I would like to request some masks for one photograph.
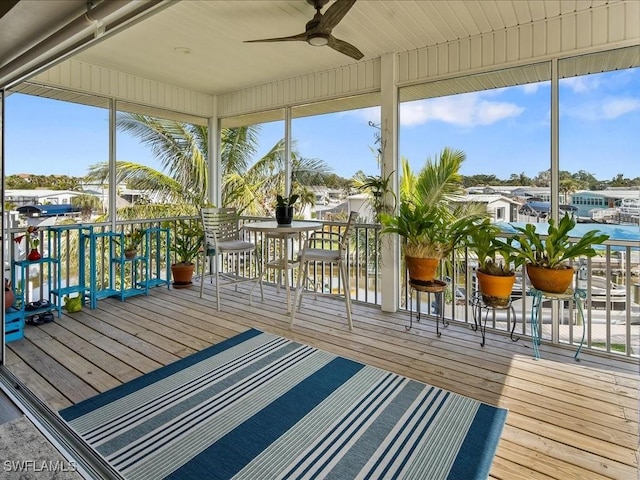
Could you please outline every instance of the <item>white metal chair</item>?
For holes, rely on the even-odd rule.
[[[206,276],[215,277],[217,306],[217,310],[220,311],[220,286],[235,285],[245,282],[255,282],[249,293],[249,303],[251,304],[253,289],[259,283],[262,300],[264,300],[261,267],[258,257],[255,244],[245,241],[240,238],[239,220],[236,210],[232,208],[207,208],[200,210],[204,234],[204,247],[201,275],[200,295],[202,299],[205,279]],[[257,276],[241,277],[240,272],[241,255],[251,255],[255,261]],[[225,255],[231,255],[235,264],[235,275],[220,272],[220,260]],[[207,262],[209,265],[209,274],[205,272]]]
[[[353,329],[351,312],[350,283],[347,268],[348,259],[346,257],[350,233],[356,221],[358,214],[352,211],[349,216],[346,228],[342,233],[327,231],[314,232],[310,235],[298,257],[301,270],[298,274],[298,279],[294,304],[291,313],[290,326],[293,326],[296,309],[301,307],[304,288],[307,284],[309,264],[314,261],[323,265],[330,264],[335,264],[338,268],[343,287],[349,330]]]

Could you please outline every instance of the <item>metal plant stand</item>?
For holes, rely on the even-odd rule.
[[[486,324],[490,309],[493,311],[499,310],[506,311],[512,316],[513,320],[510,332],[510,339],[515,342],[519,340],[520,337],[514,337],[514,333],[517,320],[517,315],[510,299],[508,304],[504,306],[494,306],[485,304],[481,295],[476,293],[471,300],[473,308],[474,325],[472,327],[474,331],[480,330],[482,337],[481,347],[485,345],[486,333]],[[482,310],[485,310],[484,321],[482,319]]]
[[[440,337],[439,323],[442,322],[444,329],[450,324],[445,320],[444,313],[444,301],[443,294],[447,287],[447,283],[441,280],[436,280],[426,283],[418,283],[410,280],[409,284],[411,289],[410,296],[410,325],[405,330],[410,330],[413,325],[413,311],[412,307],[413,295],[413,291],[416,290],[417,306],[417,321],[419,322],[421,318],[421,293],[425,292],[438,295],[439,301],[439,312],[436,313],[436,326],[437,336]]]
[[[532,340],[534,352],[534,357],[537,361],[540,357],[539,352],[540,338],[541,314],[542,302],[544,298],[554,301],[562,301],[573,300],[577,307],[579,316],[582,322],[583,328],[582,336],[580,344],[574,356],[577,361],[579,361],[578,356],[582,348],[585,336],[586,330],[584,319],[584,313],[582,305],[583,300],[587,298],[586,290],[580,289],[575,289],[569,288],[563,293],[553,293],[531,288],[529,294],[533,297],[531,315]]]

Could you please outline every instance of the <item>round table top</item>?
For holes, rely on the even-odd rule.
[[[253,231],[262,232],[280,233],[284,234],[316,230],[323,228],[323,224],[318,222],[298,221],[292,221],[290,225],[280,225],[274,220],[267,221],[262,221],[247,223],[243,224],[243,228]]]

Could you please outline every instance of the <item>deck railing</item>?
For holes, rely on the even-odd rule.
[[[639,358],[640,330],[640,251],[636,242],[608,240],[605,244],[601,255],[592,259],[583,259],[575,265],[577,287],[584,289],[587,294],[584,304],[585,339],[583,348],[609,355],[634,359]],[[380,305],[380,225],[356,224],[348,250],[351,300]],[[441,303],[436,295],[422,294],[422,312],[433,316],[443,308],[445,317],[450,321],[474,325],[475,302],[474,297],[475,287],[474,260],[465,251],[460,250],[451,259],[443,276],[450,283]],[[543,341],[575,348],[581,343],[583,326],[573,302],[547,302],[543,304],[540,336]],[[508,310],[482,311],[483,316],[487,314],[487,329],[508,334],[516,323],[514,335],[521,336],[525,341],[531,338],[531,312],[532,298],[525,294],[530,288],[526,275],[517,272],[518,278],[512,299],[516,319]],[[60,243],[48,244],[48,229],[39,230],[41,248],[53,250],[43,252],[59,259],[56,268],[60,268],[63,285],[72,285],[77,279],[80,261],[88,262],[77,255],[77,230],[71,229],[64,233]],[[318,264],[312,269],[309,287],[325,293],[342,294],[344,289],[335,266]],[[258,260],[263,266],[281,256],[280,239],[261,233],[245,231],[246,238],[258,244]],[[117,222],[116,231],[125,233],[133,228],[163,227],[169,229],[173,238],[177,221],[185,221],[198,224],[200,219],[193,217],[174,217],[172,218]],[[27,287],[32,298],[45,298],[48,294],[47,269],[38,268],[30,272]],[[416,308],[417,302],[409,300],[411,292],[402,265],[401,280],[401,309]],[[24,259],[24,243],[19,245],[12,241],[5,241],[6,259]],[[305,238],[305,234],[288,237],[290,260],[294,262]],[[265,269],[265,281],[282,285],[282,272],[274,269]],[[248,276],[256,274],[254,262],[241,259],[241,273]],[[345,231],[346,223],[326,221],[323,228],[339,232]],[[111,230],[110,224],[90,224],[94,232],[106,232]],[[286,270],[291,286],[297,281],[297,269]],[[24,233],[24,230],[12,230],[7,233],[10,240]],[[229,261],[223,259],[222,268],[230,270],[236,267]],[[241,222],[250,222],[265,219],[254,217],[242,217]],[[165,276],[166,266],[163,262],[156,271]],[[5,276],[9,275],[10,265],[5,265]],[[89,268],[84,268],[84,275],[90,275]],[[176,262],[172,252],[169,262]],[[153,248],[166,248],[163,244]]]

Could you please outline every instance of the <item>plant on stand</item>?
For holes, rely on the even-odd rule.
[[[610,237],[605,234],[599,234],[599,230],[590,230],[574,243],[570,238],[569,233],[576,225],[576,221],[572,216],[565,214],[556,227],[554,220],[549,220],[547,236],[543,239],[537,232],[535,224],[528,224],[524,227],[515,227],[517,232],[515,239],[519,244],[516,261],[517,265],[525,264],[528,277],[535,288],[544,292],[557,293],[564,293],[569,287],[573,279],[574,270],[568,261],[582,256],[589,257],[594,257],[597,253],[593,246],[604,242]]]
[[[402,193],[399,211],[395,214],[381,214],[380,219],[383,226],[382,233],[395,233],[407,240],[404,249],[405,260],[410,280],[414,284],[428,286],[434,282],[440,261],[451,253],[456,248],[463,245],[467,238],[477,227],[476,223],[486,217],[486,212],[471,204],[461,203],[457,206],[452,206],[455,196],[462,191],[459,169],[465,157],[462,151],[445,148],[436,160],[429,160],[417,176],[413,176],[407,164],[403,169],[404,183],[413,187]]]
[[[173,280],[173,287],[177,289],[190,287],[192,284],[192,279],[195,268],[194,260],[200,251],[203,240],[203,232],[199,223],[194,223],[184,220],[180,220],[175,224],[173,250],[178,261],[171,265]]]
[[[290,225],[292,221],[294,213],[293,206],[300,196],[296,194],[292,194],[287,197],[280,196],[282,195],[277,195],[276,200],[276,208],[275,210],[276,220],[279,225]]]
[[[491,223],[489,219],[485,219],[478,227],[472,231],[466,243],[470,250],[477,255],[478,267],[476,274],[478,281],[478,288],[485,305],[493,307],[505,307],[509,305],[511,294],[515,280],[516,249],[511,245],[512,239],[503,242],[498,236],[505,234],[497,226]]]
[[[143,230],[139,229],[135,229],[124,235],[124,242],[122,247],[124,252],[125,258],[130,259],[135,257],[138,251],[138,249],[144,238],[145,234]]]
[[[14,240],[15,243],[20,244],[22,239],[26,237],[27,241],[27,248],[28,252],[26,258],[30,261],[35,261],[40,260],[42,256],[38,250],[38,248],[40,241],[38,234],[39,227],[33,226],[29,226],[24,234],[20,236],[15,237]]]

